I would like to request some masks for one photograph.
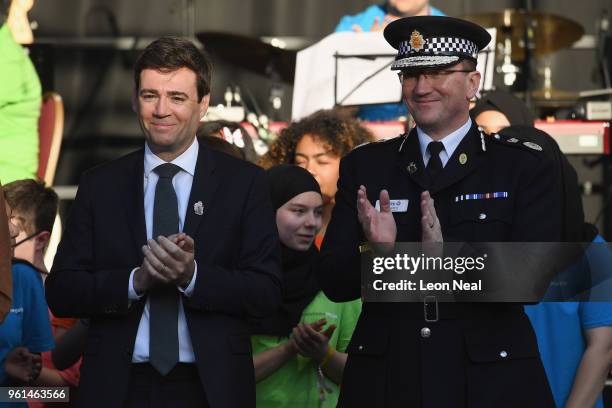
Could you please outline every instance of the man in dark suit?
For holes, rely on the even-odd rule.
[[[355,149],[341,163],[336,202],[317,266],[317,273],[326,296],[335,301],[347,301],[359,297],[365,283],[360,280],[360,250],[380,255],[389,254],[396,242],[558,242],[560,237],[560,182],[556,165],[543,154],[541,146],[515,138],[485,137],[469,118],[469,100],[475,96],[481,77],[476,70],[476,54],[489,43],[490,37],[484,28],[458,19],[426,16],[405,18],[390,23],[384,32],[386,40],[400,52],[391,68],[400,71],[404,99],[418,126],[409,133],[388,141],[371,144]],[[429,295],[423,302],[403,303],[365,302],[348,351],[339,407],[553,407],[554,403],[539,356],[535,336],[521,305],[513,303],[444,303]]]
[[[280,303],[280,273],[278,243],[273,210],[265,186],[263,171],[253,165],[199,145],[195,136],[197,128],[208,107],[211,75],[211,63],[190,41],[174,38],[161,38],[148,45],[136,62],[134,103],[146,141],[143,149],[87,172],[82,177],[74,204],[46,286],[48,303],[56,316],[89,317],[91,322],[81,372],[81,381],[76,405],[80,407],[255,407],[254,380],[247,317],[271,314]]]

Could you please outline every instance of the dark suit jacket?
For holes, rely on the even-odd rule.
[[[280,303],[280,263],[277,230],[263,171],[251,164],[211,150],[200,144],[196,168],[183,231],[194,238],[198,272],[193,295],[183,300],[188,327],[201,380],[211,407],[255,407],[254,377],[249,334],[245,318],[273,313]],[[46,286],[48,304],[56,316],[91,317],[91,324],[82,367],[78,407],[120,407],[126,395],[134,342],[146,298],[136,302],[128,303],[128,284],[130,272],[142,262],[141,246],[146,243],[143,190],[144,149],[86,172],[82,177],[76,198]],[[203,202],[204,212],[200,217],[194,211],[194,202]]]
[[[326,295],[334,301],[346,301],[360,297],[361,285],[359,245],[365,240],[356,212],[356,192],[360,184],[366,185],[369,200],[375,204],[381,189],[388,189],[391,199],[409,199],[407,211],[392,213],[397,224],[397,242],[419,242],[421,238],[420,193],[428,189],[434,198],[445,241],[476,242],[557,242],[560,238],[560,184],[558,168],[539,151],[528,147],[519,140],[512,142],[487,136],[485,141],[474,125],[457,148],[433,185],[428,182],[416,132],[385,142],[373,143],[356,149],[342,160],[335,207],[326,234],[317,268],[317,274]],[[343,407],[365,406],[370,407],[543,407],[552,405],[552,398],[539,357],[535,336],[520,304],[440,304],[440,322],[424,322],[424,303],[374,303],[366,302],[349,346],[339,405]],[[508,198],[456,201],[459,195],[508,191]],[[425,327],[430,328],[430,337],[420,335]]]

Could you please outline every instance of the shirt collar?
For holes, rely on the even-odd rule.
[[[445,151],[450,158],[461,141],[471,128],[472,122],[471,118],[469,117],[465,124],[453,132],[446,136],[440,140],[443,143]],[[424,156],[427,149],[428,144],[434,140],[417,126],[417,133],[422,153]]]
[[[193,176],[195,175],[195,170],[199,149],[198,141],[196,137],[188,149],[179,156],[170,162],[180,167],[184,171]],[[150,149],[147,142],[145,143],[144,164],[144,173],[145,177],[148,177],[151,171],[158,166],[166,162],[153,153]]]

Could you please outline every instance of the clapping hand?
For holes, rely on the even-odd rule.
[[[443,242],[443,237],[441,227],[435,208],[433,199],[428,191],[424,191],[421,195],[421,212],[422,242]]]
[[[193,276],[195,270],[194,251],[195,246],[193,238],[183,232],[166,237],[162,236],[147,241],[147,245],[142,246],[142,251],[144,255],[143,263],[135,275],[134,284],[136,291],[140,293],[148,289],[157,283],[168,284],[174,284],[184,288],[188,286]]]
[[[30,382],[38,378],[42,369],[42,359],[39,354],[31,353],[26,347],[17,347],[10,351],[5,360],[5,372],[12,378],[20,381],[26,383]]]
[[[364,232],[365,237],[376,252],[384,254],[391,252],[395,244],[397,233],[397,227],[391,210],[389,193],[385,190],[381,190],[379,197],[380,211],[378,211],[372,206],[367,197],[366,187],[361,185],[357,193],[357,204],[358,218]]]
[[[335,325],[330,325],[324,332],[320,332],[326,323],[326,319],[321,319],[311,324],[299,323],[293,330],[292,336],[291,338],[294,343],[296,349],[302,356],[311,358],[319,363],[323,361],[328,351],[329,341],[336,327]]]
[[[174,234],[167,238],[174,243],[182,249],[187,252],[194,253],[194,242],[192,238],[184,233],[180,233]]]
[[[376,32],[383,31],[389,23],[395,19],[389,15],[386,15],[382,22],[381,21],[380,17],[375,17],[374,21],[369,30],[369,32]],[[363,32],[364,30],[357,24],[353,24],[351,28],[352,28],[352,31],[357,32]]]

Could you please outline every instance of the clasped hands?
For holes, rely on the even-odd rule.
[[[389,194],[387,190],[382,189],[379,196],[380,212],[373,207],[367,197],[367,191],[365,186],[361,185],[357,193],[357,206],[358,218],[364,232],[366,238],[370,244],[371,248],[377,253],[385,254],[393,251],[397,236],[397,227],[391,209]],[[423,191],[421,195],[420,205],[421,213],[422,242],[443,242],[441,226],[438,218],[436,212],[433,199],[428,191]]]
[[[167,237],[161,236],[147,241],[147,245],[142,245],[142,250],[144,257],[142,264],[134,273],[133,285],[135,290],[139,295],[145,292],[157,284],[173,284],[185,289],[191,281],[195,270],[194,251],[194,240],[188,235],[184,233],[178,233]]]
[[[325,331],[321,331],[327,322],[324,318],[310,324],[301,323],[294,327],[289,341],[284,343],[291,353],[298,353],[304,357],[308,357],[320,364],[325,358],[328,352],[329,341],[336,327],[335,325],[330,325]]]

